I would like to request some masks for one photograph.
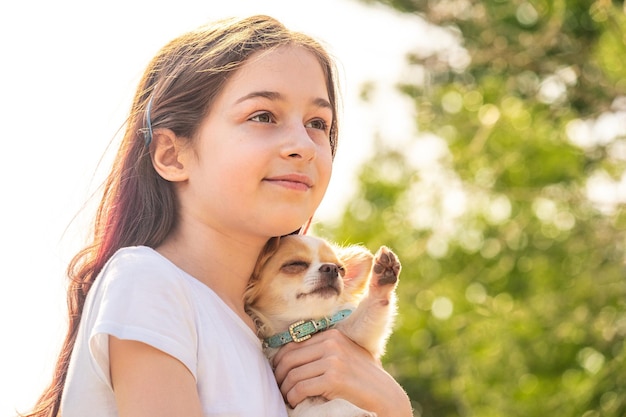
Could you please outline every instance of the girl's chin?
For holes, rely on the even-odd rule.
[[[300,232],[302,228],[306,229],[308,221],[307,219],[300,221],[291,221],[287,222],[287,221],[282,222],[276,229],[276,233],[271,236],[283,236]]]
[[[266,216],[267,226],[272,225],[281,230],[286,232],[282,234],[287,234],[307,225],[313,216],[312,211],[307,211],[303,210],[296,212],[289,210],[289,207],[284,207],[284,210],[278,209],[270,216]]]

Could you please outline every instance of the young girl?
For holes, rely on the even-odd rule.
[[[52,381],[29,416],[97,417],[102,416],[286,416],[284,399],[294,406],[307,396],[342,397],[382,417],[411,417],[410,402],[399,385],[362,349],[336,331],[326,331],[304,343],[287,345],[270,365],[265,359],[251,319],[244,313],[243,294],[260,250],[270,237],[296,232],[311,218],[326,191],[337,142],[337,102],[333,63],[322,47],[308,36],[290,31],[269,16],[256,16],[244,19],[221,21],[181,36],[164,47],[151,62],[138,87],[119,151],[106,183],[95,221],[93,241],[74,258],[68,270],[71,281],[68,289],[69,329]]]

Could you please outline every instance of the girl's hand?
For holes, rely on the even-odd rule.
[[[385,371],[377,360],[367,351],[352,341],[335,328],[313,336],[310,340],[299,343],[290,343],[281,348],[273,359],[275,375],[283,395],[289,404],[293,407],[309,396],[321,396],[328,399],[342,398],[368,411],[376,412],[379,417],[413,417],[409,398],[397,382]]]

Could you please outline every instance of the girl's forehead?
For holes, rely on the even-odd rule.
[[[245,90],[251,88],[261,89],[279,86],[297,88],[305,81],[309,87],[317,85],[320,91],[327,98],[327,91],[326,80],[322,66],[316,55],[302,46],[290,45],[256,52],[249,57],[230,77],[225,86],[225,90]]]
[[[258,63],[264,64],[267,62],[278,61],[288,59],[295,56],[308,56],[313,59],[317,59],[316,58],[313,52],[303,46],[294,44],[289,44],[261,50],[252,53],[243,63],[242,68],[248,66],[253,66]]]

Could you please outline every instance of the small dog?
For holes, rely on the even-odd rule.
[[[321,239],[309,236],[292,235],[271,240],[260,256],[245,294],[247,312],[255,321],[258,335],[263,341],[265,352],[270,361],[281,346],[290,342],[300,342],[309,338],[314,333],[334,326],[378,358],[384,353],[385,345],[391,332],[396,309],[396,297],[395,292],[401,267],[398,257],[387,247],[381,247],[375,255],[362,246],[337,247]],[[292,409],[287,405],[289,417],[376,417],[375,413],[363,410],[347,401],[339,399],[328,401],[322,398],[309,398]]]

